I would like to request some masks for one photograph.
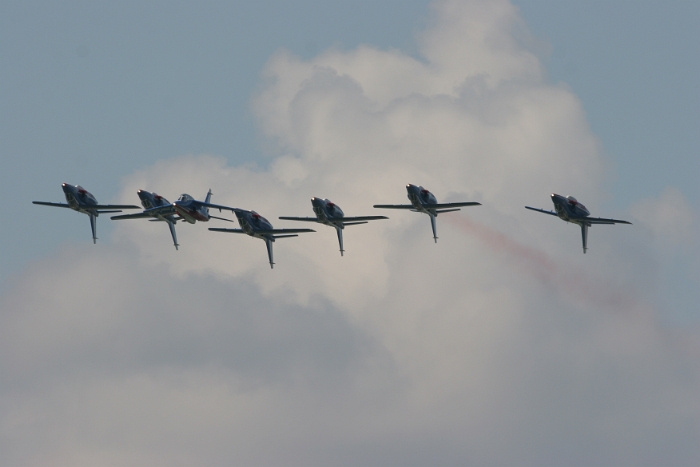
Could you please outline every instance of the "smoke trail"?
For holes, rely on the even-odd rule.
[[[503,233],[479,223],[473,221],[462,215],[446,216],[445,222],[476,238],[489,248],[493,252],[508,258],[513,266],[535,279],[543,285],[567,298],[587,303],[599,307],[607,307],[619,310],[629,310],[638,309],[643,305],[634,298],[632,291],[611,283],[609,279],[602,278],[581,270],[575,270],[570,264],[563,267],[543,251],[523,244]]]

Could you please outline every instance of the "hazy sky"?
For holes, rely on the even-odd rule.
[[[474,2],[354,2],[345,6],[322,2],[3,2],[0,8],[0,144],[2,192],[7,205],[0,249],[0,465],[697,465],[700,460],[700,314],[699,154],[700,8],[696,2]],[[215,202],[256,210],[281,227],[280,215],[310,216],[310,196],[330,197],[350,215],[377,214],[371,204],[405,202],[405,183],[422,183],[444,201],[477,200],[484,205],[438,218],[439,244],[433,244],[427,215],[389,212],[390,220],[346,230],[346,257],[340,258],[334,231],[319,225],[317,234],[275,242],[276,269],[268,269],[263,241],[210,233],[201,225],[177,225],[181,249],[175,252],[165,226],[141,221],[113,223],[105,215],[98,220],[98,245],[92,245],[86,215],[29,204],[33,200],[62,201],[61,182],[81,184],[103,202],[136,203],[136,189],[154,190],[172,200],[185,191],[199,198],[211,187]],[[578,228],[522,208],[527,204],[551,209],[550,192],[575,195],[597,216],[630,219],[632,226],[594,226],[589,233],[589,254],[582,255]]]

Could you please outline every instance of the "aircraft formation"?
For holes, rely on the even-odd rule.
[[[183,220],[191,224],[217,219],[229,222],[234,220],[210,215],[209,209],[214,209],[230,211],[236,216],[240,228],[209,228],[210,231],[243,234],[266,241],[269,265],[274,268],[273,245],[276,239],[294,237],[301,233],[316,232],[307,228],[291,228],[275,229],[270,222],[255,211],[215,204],[211,203],[212,191],[208,191],[204,201],[198,201],[188,194],[182,194],[178,200],[172,203],[154,192],[137,190],[143,209],[140,213],[112,216],[111,220],[141,219],[146,218],[153,222],[164,222],[168,225],[175,248],[179,248],[175,228],[176,222]],[[365,224],[370,221],[389,219],[385,216],[346,216],[340,207],[328,199],[313,197],[311,203],[315,217],[301,217],[279,216],[280,220],[286,220],[317,223],[332,227],[336,230],[341,257],[344,253],[343,231],[346,226]],[[463,202],[439,203],[433,194],[421,186],[409,184],[405,187],[410,204],[376,204],[373,208],[406,210],[425,214],[430,217],[433,239],[437,244],[436,219],[439,214],[458,211],[463,207],[482,205],[477,202]],[[141,209],[135,205],[121,205],[99,204],[93,195],[80,186],[63,183],[62,187],[67,203],[33,201],[33,204],[73,209],[89,216],[92,233],[93,243],[96,243],[96,219],[100,214],[121,212],[126,209]],[[555,212],[528,206],[524,208],[558,217],[563,220],[581,226],[583,253],[587,251],[588,228],[594,224],[632,224],[628,221],[605,218],[592,218],[587,208],[571,196],[566,197],[556,194],[551,194]]]

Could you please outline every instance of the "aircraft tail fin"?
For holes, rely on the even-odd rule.
[[[178,249],[179,251],[179,245],[177,241],[177,238],[175,228],[175,223],[171,221],[168,221],[168,225],[170,230],[174,245],[177,251]]]
[[[97,237],[96,236],[96,215],[91,213],[89,214],[92,233],[93,243],[96,244]]]
[[[340,252],[341,256],[344,256],[343,239],[342,233],[342,229],[340,227],[336,226],[337,235],[339,243]]]
[[[273,253],[273,249],[272,240],[268,238],[265,238],[269,261],[272,270],[274,268]]]
[[[211,198],[212,194],[212,193],[211,189],[209,189],[205,199],[205,203],[210,203]]]
[[[436,235],[436,216],[432,214],[429,214],[431,222],[432,231],[433,233],[433,237],[436,244],[437,242],[438,237]]]

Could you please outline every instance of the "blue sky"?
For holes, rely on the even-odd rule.
[[[671,458],[678,465],[698,465],[698,361],[700,112],[699,7],[698,2],[540,1],[470,1],[254,2],[3,2],[0,6],[0,177],[6,208],[0,252],[0,464],[172,465],[175,461],[208,465],[515,465],[656,465]],[[334,233],[320,225],[314,235],[275,243],[276,268],[270,271],[260,240],[207,233],[205,226],[177,224],[180,251],[174,251],[165,226],[99,217],[97,246],[92,246],[87,216],[30,204],[32,200],[62,201],[61,182],[81,184],[103,202],[136,202],[135,189],[154,190],[172,200],[185,191],[199,198],[212,187],[215,202],[256,209],[278,226],[277,215],[309,216],[309,196],[328,196],[349,215],[369,215],[372,203],[402,203],[405,182],[425,184],[441,201],[478,200],[483,206],[439,217],[437,245],[431,241],[427,217],[408,212],[345,233],[345,257],[339,257]],[[578,228],[523,209],[524,204],[547,208],[552,191],[576,196],[597,216],[630,219],[635,225],[591,228],[588,254],[582,256]]]

